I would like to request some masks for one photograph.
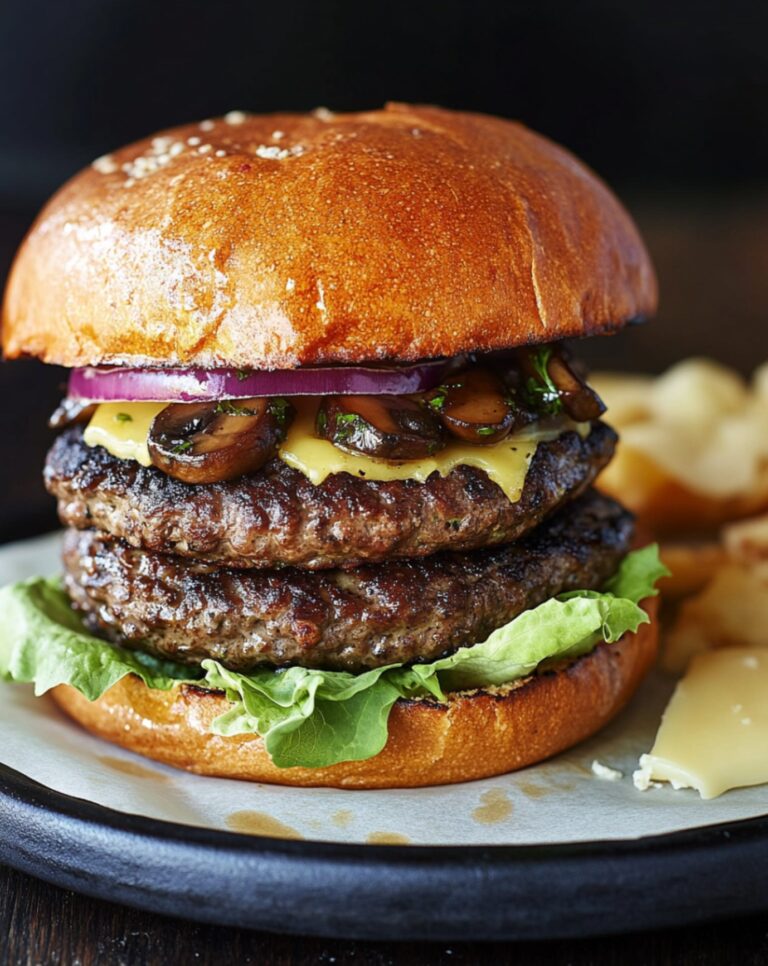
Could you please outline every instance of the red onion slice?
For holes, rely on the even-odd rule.
[[[323,395],[396,395],[423,392],[438,385],[449,364],[444,359],[393,368],[377,367],[321,367],[290,370],[182,369],[123,368],[119,367],[90,367],[75,369],[70,374],[68,393],[70,398],[100,402],[123,401],[188,402],[268,396]]]

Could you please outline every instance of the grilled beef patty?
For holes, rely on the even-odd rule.
[[[421,560],[390,562],[349,571],[333,570],[313,574],[290,568],[276,573],[225,569],[135,549],[92,530],[68,532],[64,554],[67,590],[92,631],[121,643],[193,665],[210,656],[231,669],[246,671],[266,662],[356,671],[392,663],[431,659],[482,640],[518,614],[565,590],[601,588],[628,550],[633,527],[631,515],[617,503],[592,491],[572,503],[514,544],[466,553],[444,553]]]
[[[45,478],[49,491],[58,497],[60,518],[65,524],[82,529],[94,527],[139,548],[239,568],[299,567],[304,569],[347,568],[394,559],[424,557],[443,550],[466,550],[507,543],[536,527],[550,513],[585,490],[612,457],[617,435],[608,425],[596,422],[586,439],[571,431],[552,441],[540,443],[530,466],[521,499],[513,504],[482,470],[461,465],[444,478],[435,473],[426,481],[366,481],[345,473],[333,475],[317,486],[276,458],[257,473],[228,482],[192,486],[169,477],[159,470],[115,458],[102,448],[84,444],[80,427],[71,428],[57,439],[48,455]]]

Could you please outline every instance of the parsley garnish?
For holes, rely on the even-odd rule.
[[[365,421],[357,413],[341,413],[336,415],[335,419],[334,442],[341,443],[345,442],[354,434],[357,429],[364,427]]]
[[[457,377],[437,387],[426,400],[427,405],[436,412],[439,413],[443,411],[448,394],[451,390],[460,389],[464,386],[464,377]]]
[[[291,406],[288,400],[282,397],[272,397],[269,403],[269,410],[281,427],[284,427],[287,421]]]
[[[123,412],[119,412],[115,414],[115,420],[119,422],[132,422],[133,418],[130,414]]]
[[[250,408],[238,406],[230,400],[222,400],[217,403],[214,413],[235,416],[253,416],[254,412]]]
[[[493,435],[496,431],[496,426],[481,426],[476,429],[477,435],[482,436],[488,436]]]
[[[193,444],[191,440],[185,440],[175,445],[171,450],[172,454],[178,455],[182,454],[186,452],[192,448]]]
[[[246,380],[250,375],[252,371],[245,369],[236,369],[236,378],[241,382]]]
[[[446,401],[447,389],[443,387],[436,391],[436,392],[432,397],[427,400],[427,405],[436,412],[440,413],[443,409]]]
[[[552,355],[552,347],[546,346],[532,351],[530,355],[530,361],[535,374],[527,379],[524,388],[527,401],[538,410],[549,415],[555,415],[563,411],[563,403],[558,389],[551,377],[548,370],[549,361]]]

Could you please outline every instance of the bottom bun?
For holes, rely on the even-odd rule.
[[[588,655],[504,687],[451,694],[447,705],[428,700],[401,700],[391,709],[388,744],[376,757],[319,768],[277,768],[269,758],[261,738],[251,735],[224,737],[209,733],[212,720],[230,707],[223,694],[181,684],[168,691],[148,689],[135,675],[124,678],[93,703],[65,684],[52,690],[54,699],[62,709],[92,733],[152,759],[200,774],[288,785],[369,789],[439,785],[483,778],[514,771],[550,757],[594,734],[623,708],[654,661],[658,647],[657,600],[642,603],[652,620],[613,644],[601,644]]]

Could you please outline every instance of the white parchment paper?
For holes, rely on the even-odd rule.
[[[0,684],[0,761],[50,788],[120,811],[197,826],[342,842],[405,841],[416,844],[530,844],[630,839],[768,814],[768,786],[736,790],[704,803],[695,792],[659,788],[641,794],[633,787],[631,775],[640,754],[649,749],[673,683],[658,675],[644,685],[627,711],[598,736],[548,762],[511,775],[460,785],[418,790],[356,791],[287,788],[194,776],[151,762],[92,737],[62,715],[48,698],[35,699],[27,686]],[[53,535],[0,548],[0,585],[31,575],[55,573],[58,568],[58,535]],[[590,768],[594,759],[623,772],[622,780],[609,781],[596,777]]]

